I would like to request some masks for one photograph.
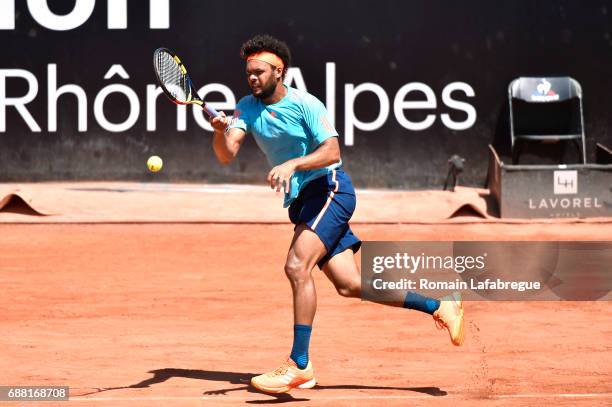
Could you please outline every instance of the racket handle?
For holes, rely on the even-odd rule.
[[[213,118],[219,116],[219,112],[218,112],[214,109],[210,107],[205,103],[202,105],[202,109],[208,114],[210,118]]]

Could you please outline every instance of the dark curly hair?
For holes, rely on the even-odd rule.
[[[240,50],[241,57],[246,60],[246,58],[252,54],[262,51],[268,51],[274,53],[284,62],[283,78],[286,74],[287,70],[291,64],[291,55],[290,50],[286,43],[278,39],[267,34],[259,34],[243,43]]]

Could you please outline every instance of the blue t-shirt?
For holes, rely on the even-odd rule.
[[[338,133],[330,123],[325,107],[322,102],[312,95],[304,91],[285,86],[287,90],[286,96],[275,104],[266,105],[259,99],[251,95],[243,97],[236,106],[233,118],[227,129],[239,128],[252,134],[259,147],[265,154],[269,163],[273,167],[281,164],[291,159],[304,156],[313,152],[322,142],[331,137],[337,137]],[[285,194],[283,206],[287,208],[309,181],[328,174],[333,169],[339,167],[341,163],[336,163],[327,167],[314,170],[296,171],[291,180],[290,194]]]

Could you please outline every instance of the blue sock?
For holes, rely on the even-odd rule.
[[[294,325],[294,338],[292,350],[290,356],[291,359],[295,362],[299,369],[304,369],[308,364],[309,359],[308,354],[309,343],[312,329],[312,327],[307,325],[298,325]]]
[[[440,301],[434,298],[426,297],[414,292],[408,292],[405,298],[403,306],[405,308],[412,309],[427,313],[432,315],[438,309],[440,305]]]

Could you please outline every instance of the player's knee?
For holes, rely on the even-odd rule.
[[[288,278],[292,284],[298,284],[306,280],[308,277],[309,272],[304,262],[296,258],[288,259],[284,267],[285,273]]]
[[[336,288],[338,294],[344,297],[350,297],[355,298],[360,297],[361,291],[361,285],[360,281],[355,281],[353,280],[341,285],[337,285]]]

